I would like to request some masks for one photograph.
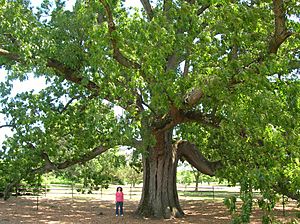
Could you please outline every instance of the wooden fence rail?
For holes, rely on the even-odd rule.
[[[117,185],[110,185],[108,189],[102,188],[96,188],[92,189],[89,187],[85,187],[80,184],[47,184],[43,185],[19,185],[12,194],[16,196],[24,195],[55,196],[53,195],[59,196],[70,197],[86,195],[103,197],[107,198],[111,197],[113,198]],[[197,191],[195,191],[195,187],[191,186],[186,186],[178,184],[177,188],[178,190],[179,196],[189,198],[197,198],[202,197],[215,199],[215,197],[225,197],[231,195],[239,196],[239,187],[231,187],[216,185],[207,185],[199,186]],[[126,185],[121,187],[123,187],[123,191],[130,199],[139,198],[141,194],[142,190],[142,186],[140,185],[134,187],[132,186]]]

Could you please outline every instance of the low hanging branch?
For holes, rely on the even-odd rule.
[[[45,165],[42,167],[32,170],[32,173],[45,173],[50,172],[54,170],[61,170],[79,163],[84,163],[93,159],[96,157],[109,149],[108,147],[99,146],[99,147],[94,148],[93,150],[84,154],[79,158],[68,160],[64,162],[60,163],[55,163],[51,162],[49,157],[44,151],[41,155],[45,162]]]
[[[180,141],[176,143],[177,147],[178,153],[179,158],[183,158],[184,159],[199,171],[204,174],[206,174],[210,176],[215,176],[216,171],[222,167],[222,165],[220,161],[212,162],[207,160],[200,152],[195,145],[187,141]]]
[[[91,151],[84,154],[80,157],[79,158],[71,159],[61,163],[53,163],[50,159],[47,153],[43,152],[41,155],[45,163],[44,166],[35,169],[29,170],[26,172],[25,176],[19,177],[11,181],[6,187],[3,193],[4,193],[4,199],[6,200],[10,197],[10,193],[13,187],[15,187],[22,179],[26,177],[30,174],[41,174],[48,173],[55,170],[61,170],[66,168],[77,164],[84,163],[93,159],[103,153],[109,149],[108,147],[107,147],[100,146],[95,148]],[[32,148],[36,148],[31,144],[29,142],[29,147]]]
[[[211,176],[215,176],[215,174],[218,169],[222,169],[222,165],[221,161],[217,161],[213,162],[207,160],[199,151],[195,145],[187,141],[178,141],[176,144],[179,159],[183,158],[184,159],[188,162],[195,168],[202,173]],[[291,191],[290,188],[290,182],[287,178],[283,177],[280,177],[282,178],[278,180],[277,184],[273,186],[273,190],[278,193],[286,196],[299,202],[300,200],[300,193],[296,191]]]

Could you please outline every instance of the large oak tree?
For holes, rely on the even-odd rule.
[[[32,8],[27,0],[0,0],[0,64],[8,71],[7,80],[1,84],[1,95],[2,113],[8,117],[0,126],[12,129],[14,135],[6,140],[1,155],[2,172],[9,173],[11,178],[7,179],[6,193],[22,179],[34,175],[61,169],[90,160],[110,149],[121,146],[131,147],[143,156],[143,192],[137,212],[142,215],[168,218],[172,216],[180,217],[184,214],[179,203],[176,186],[176,168],[179,159],[184,159],[204,174],[215,175],[228,180],[232,184],[240,183],[243,201],[249,205],[252,189],[260,189],[264,198],[270,199],[277,191],[292,198],[299,199],[299,126],[300,93],[297,72],[300,67],[299,12],[299,2],[295,0],[237,1],[174,0],[140,1],[141,8],[130,9],[120,0],[78,0],[72,11],[65,10],[63,1],[58,1],[51,7],[46,0],[38,9]],[[48,86],[38,93],[32,91],[10,96],[13,80],[25,80],[31,72],[36,77],[43,77]],[[115,115],[115,108],[122,108],[122,115]]]

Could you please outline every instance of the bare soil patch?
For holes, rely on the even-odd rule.
[[[230,223],[231,218],[229,213],[223,203],[219,202],[192,200],[181,200],[181,204],[184,209],[186,216],[180,219],[158,220],[152,220],[135,216],[134,212],[138,205],[138,201],[126,201],[124,204],[124,217],[116,217],[114,213],[115,209],[114,202],[110,200],[89,199],[79,198],[74,199],[66,198],[41,198],[29,197],[20,197],[16,198],[12,198],[7,201],[0,200],[0,223],[48,223],[52,224],[57,223],[97,223],[110,224],[114,223],[131,224],[142,224],[146,223],[153,224],[169,223],[184,224],[194,224],[198,223],[205,224],[223,224]],[[278,207],[275,211],[276,217],[285,223],[287,223],[294,219],[297,220],[296,215],[300,212],[295,203],[290,203],[286,208],[286,213],[283,217],[282,207]],[[255,211],[251,223],[261,223],[261,212]]]

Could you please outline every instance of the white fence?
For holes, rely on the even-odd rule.
[[[23,185],[19,187],[13,195],[32,195],[46,197],[51,197],[90,198],[94,198],[104,200],[114,200],[115,191],[118,186],[116,185],[111,185],[106,190],[105,188],[94,190],[96,189],[90,190],[90,188],[83,188],[82,185],[74,184],[48,184],[50,185],[36,186],[27,186]],[[219,185],[199,185],[197,193],[195,190],[195,186],[185,186],[177,183],[177,188],[180,199],[191,199],[199,200],[203,198],[205,199],[209,199],[224,198],[231,195],[239,195],[239,187],[231,187]],[[142,189],[142,185],[138,185],[134,187],[126,185],[122,186],[125,197],[128,200],[139,200],[141,196]]]

